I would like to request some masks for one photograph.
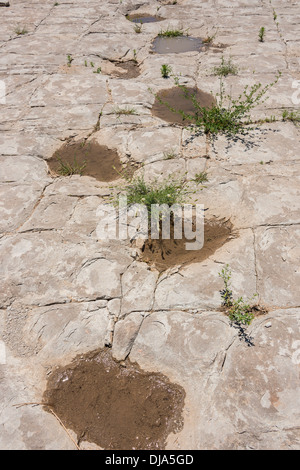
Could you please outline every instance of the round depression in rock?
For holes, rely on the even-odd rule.
[[[145,372],[136,365],[127,360],[121,365],[113,360],[109,348],[92,352],[78,357],[70,364],[56,369],[49,378],[47,388],[44,394],[45,411],[53,410],[65,427],[72,430],[77,434],[78,442],[85,441],[91,442],[106,450],[123,450],[140,449],[147,450],[164,448],[169,434],[178,432],[183,426],[182,414],[185,396],[184,388],[170,382],[166,376],[158,373]]]
[[[218,249],[235,236],[231,222],[223,219],[211,219],[204,222],[204,243],[202,248],[197,250],[191,249],[187,249],[187,245],[195,240],[190,240],[186,238],[183,226],[182,229],[182,239],[174,238],[174,225],[171,224],[171,235],[169,239],[162,238],[161,231],[159,239],[147,239],[141,251],[140,260],[154,267],[160,272],[178,266],[184,266],[193,263],[199,263],[210,257]],[[196,226],[193,220],[192,225],[193,232],[196,233]]]
[[[154,39],[152,46],[152,52],[159,54],[180,53],[195,51],[199,52],[203,49],[203,44],[201,39],[187,36],[169,37],[159,36]]]
[[[147,23],[152,23],[159,22],[164,20],[165,19],[161,17],[156,15],[155,16],[148,14],[144,13],[146,14],[137,14],[127,15],[126,18],[130,21],[134,23],[138,23],[142,24]]]
[[[122,171],[122,165],[118,153],[115,149],[111,149],[94,141],[87,142],[83,140],[79,142],[68,142],[62,145],[47,162],[52,173],[58,176],[69,176],[77,174],[84,176],[90,176],[95,178],[100,181],[107,182],[115,180],[119,178],[119,172]]]
[[[191,120],[185,117],[182,112],[186,115],[194,116],[197,110],[195,107],[194,98],[197,102],[199,107],[209,108],[215,105],[215,98],[210,94],[202,91],[196,87],[184,87],[176,86],[169,89],[162,90],[155,95],[155,100],[151,111],[153,115],[167,122],[182,125],[187,125],[191,123]]]

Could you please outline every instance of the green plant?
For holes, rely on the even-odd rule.
[[[136,33],[138,34],[142,32],[142,28],[143,24],[141,22],[140,24],[136,23],[134,27],[135,34]]]
[[[265,38],[265,27],[261,27],[259,33],[259,40],[260,42],[264,42]]]
[[[68,54],[67,57],[67,63],[68,67],[71,67],[71,65],[73,61],[74,60],[70,54]]]
[[[101,67],[98,67],[96,71],[93,71],[93,73],[100,74],[102,70]]]
[[[87,61],[86,59],[84,63],[85,67],[87,67],[88,66]]]
[[[203,184],[203,183],[208,181],[208,177],[206,172],[199,172],[201,173],[197,173],[193,179],[191,180],[197,183],[198,184]]]
[[[162,78],[169,78],[170,74],[172,73],[172,69],[171,66],[167,65],[168,64],[163,64],[161,67],[161,74]]]
[[[234,300],[232,306],[229,308],[228,313],[229,319],[230,319],[232,323],[234,323],[238,325],[243,325],[247,326],[250,325],[254,318],[254,314],[251,306],[249,302],[244,300],[242,296],[236,300]]]
[[[274,8],[273,11],[273,18],[275,22],[277,19],[277,14]]]
[[[175,150],[174,149],[170,149],[172,150],[166,151],[163,153],[165,161],[166,160],[168,160],[177,158],[177,154]]]
[[[197,101],[196,94],[192,92],[185,86],[180,84],[178,77],[175,77],[175,84],[182,89],[185,98],[191,101],[194,109],[192,113],[187,113],[182,110],[174,108],[160,98],[157,94],[155,95],[158,101],[172,111],[181,115],[183,119],[189,122],[197,128],[202,130],[207,134],[215,134],[219,133],[236,134],[242,131],[245,125],[250,123],[250,111],[258,105],[264,103],[266,99],[265,96],[268,90],[277,83],[281,75],[280,71],[274,80],[275,81],[263,87],[260,82],[251,86],[246,85],[242,93],[234,100],[231,95],[225,93],[225,86],[222,77],[220,77],[220,92],[215,95],[215,104],[209,107],[204,107]]]
[[[17,26],[15,30],[15,33],[18,35],[23,35],[28,34],[28,29],[27,31],[26,27],[22,27],[22,28],[19,26]]]
[[[91,60],[90,65],[93,69],[94,68],[94,64]]]
[[[202,39],[203,44],[208,45],[212,44],[217,34],[217,30],[216,32],[212,34],[208,34],[207,32],[207,36]]]
[[[137,52],[135,48],[133,51],[133,58],[134,62],[138,63],[137,62]]]
[[[232,274],[228,264],[226,264],[219,274],[223,281],[224,285],[224,289],[220,291],[221,295],[223,301],[222,304],[225,308],[231,322],[240,326],[246,326],[250,324],[254,318],[253,307],[250,303],[257,294],[255,294],[251,299],[245,300],[241,297],[235,300],[230,286],[231,282],[231,278]]]
[[[232,274],[228,264],[226,264],[224,268],[222,268],[221,272],[218,273],[219,275],[222,279],[224,284],[224,289],[220,292],[223,300],[222,304],[226,307],[230,307],[232,304],[233,295],[230,287],[231,278]]]
[[[115,113],[118,117],[122,115],[136,115],[137,113],[135,108],[131,108],[127,107],[123,108],[118,107],[114,109],[114,115]]]
[[[285,121],[290,121],[297,125],[299,122],[300,124],[300,111],[292,111],[284,110],[282,113],[282,120]]]
[[[121,194],[127,197],[127,206],[129,207],[135,204],[142,204],[147,208],[149,223],[151,217],[152,205],[158,204],[159,205],[166,205],[170,207],[174,204],[183,204],[186,200],[187,196],[191,193],[188,183],[183,176],[177,179],[170,176],[166,179],[160,182],[157,179],[149,183],[144,181],[144,176],[132,177],[122,174],[122,175],[126,180],[126,184],[120,191],[117,197],[112,197],[112,201],[115,205],[119,205],[119,198]]]
[[[57,171],[60,175],[64,176],[68,176],[77,174],[82,175],[87,163],[85,159],[81,165],[77,161],[76,156],[74,156],[74,160],[72,164],[65,162],[60,158],[62,157],[57,157],[58,160],[60,164],[60,166]]]
[[[232,59],[230,58],[226,60],[225,59],[223,55],[222,57],[221,64],[218,66],[214,67],[213,71],[214,75],[216,75],[220,77],[225,77],[229,75],[237,75],[238,71],[238,67],[232,63]]]
[[[161,30],[159,34],[157,35],[160,37],[180,37],[186,35],[188,35],[188,30],[184,31],[183,28],[177,29],[170,29],[169,27],[165,30]]]

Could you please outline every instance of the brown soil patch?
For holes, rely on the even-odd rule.
[[[116,150],[100,145],[96,141],[86,142],[84,140],[77,142],[67,142],[58,150],[53,155],[47,162],[50,169],[55,175],[61,176],[62,174],[61,169],[62,163],[70,166],[74,168],[77,164],[78,167],[83,167],[81,174],[85,176],[91,176],[100,181],[107,182],[115,180],[119,178],[118,172],[122,171],[122,165],[118,154]]]
[[[127,19],[132,22],[135,23],[139,23],[143,24],[148,23],[153,23],[157,22],[162,21],[165,19],[159,16],[154,16],[147,14],[133,14],[131,15],[127,15],[126,18]]]
[[[184,90],[180,87],[171,87],[173,88],[160,91],[156,96],[155,101],[152,107],[152,113],[153,115],[170,123],[185,125],[189,124],[190,120],[184,120],[181,114],[170,109],[169,106],[175,110],[181,110],[186,114],[195,115],[195,109],[191,99],[187,97]],[[195,95],[199,106],[208,108],[213,106],[215,103],[214,97],[210,94],[202,91],[197,88],[187,87],[186,90],[189,95]]]
[[[135,60],[131,60],[124,62],[120,62],[116,64],[115,63],[116,67],[113,73],[113,75],[119,78],[129,79],[136,78],[140,75],[140,68],[138,64]],[[123,71],[119,71],[117,70],[118,68],[124,70],[124,73]]]
[[[156,449],[164,449],[166,439],[171,432],[177,432],[182,428],[183,422],[181,417],[185,396],[184,390],[179,386],[171,383],[166,377],[161,374],[145,372],[136,365],[127,360],[123,366],[113,360],[110,351],[106,349],[79,356],[69,366],[57,368],[50,377],[43,399],[60,419],[66,428],[71,429],[76,433],[79,441],[90,441],[107,450]]]
[[[150,239],[146,241],[142,249],[141,260],[155,266],[158,271],[162,272],[169,268],[177,266],[181,266],[196,262],[201,262],[206,259],[233,237],[232,228],[232,224],[228,221],[215,219],[217,220],[206,220],[204,226],[204,245],[202,249],[198,250],[186,250],[186,243],[190,243],[194,240],[187,240],[183,234],[183,239],[174,239],[171,227],[171,239],[167,240],[163,239],[152,240]]]
[[[152,46],[152,52],[159,54],[180,53],[195,51],[200,52],[198,51],[204,50],[204,45],[201,39],[188,36],[169,37],[159,36],[154,39]]]

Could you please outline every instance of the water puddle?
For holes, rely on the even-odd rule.
[[[204,247],[200,250],[186,250],[186,243],[191,243],[192,240],[187,240],[183,233],[183,239],[174,239],[171,228],[171,239],[167,240],[163,239],[152,240],[150,239],[146,241],[141,254],[140,260],[154,266],[160,273],[172,267],[187,265],[196,262],[202,262],[213,254],[218,249],[233,237],[232,230],[232,225],[229,221],[214,219],[205,221],[204,230]]]
[[[90,176],[95,178],[100,181],[107,182],[115,180],[119,178],[118,172],[122,171],[122,165],[117,151],[109,148],[94,141],[86,142],[84,140],[79,142],[67,142],[58,150],[53,155],[47,162],[50,170],[55,176],[68,176],[74,174],[79,174],[83,176]]]
[[[195,51],[200,52],[204,46],[201,39],[187,36],[171,37],[167,37],[159,36],[154,39],[152,46],[152,52],[159,54],[180,53]]]
[[[191,121],[183,119],[182,115],[177,112],[171,110],[170,107],[177,111],[180,110],[186,114],[195,115],[195,108],[191,98],[186,96],[185,91],[179,87],[173,87],[173,88],[160,91],[156,96],[155,102],[152,107],[152,114],[157,117],[171,123],[183,125],[188,125]],[[213,106],[215,103],[214,97],[210,94],[202,91],[197,88],[187,87],[186,90],[189,96],[193,95],[196,99],[199,105],[199,106],[208,108]]]
[[[71,429],[76,433],[78,442],[87,441],[94,443],[105,450],[158,449],[164,449],[168,434],[178,432],[183,426],[182,412],[184,404],[185,392],[180,386],[172,383],[162,374],[145,372],[136,365],[127,360],[121,365],[112,359],[110,350],[106,349],[92,352],[78,357],[68,366],[57,368],[49,378],[47,388],[44,394],[43,403],[47,403],[45,410],[52,409],[67,429]]]
[[[133,14],[131,15],[127,15],[126,18],[130,21],[134,23],[138,23],[142,24],[159,22],[164,20],[164,18],[157,16],[153,16],[146,14]]]

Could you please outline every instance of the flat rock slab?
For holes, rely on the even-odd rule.
[[[41,405],[24,405],[41,402],[50,373],[58,366],[68,365],[76,356],[109,347],[116,361],[132,360],[148,372],[160,372],[185,389],[186,395],[181,432],[168,436],[167,449],[300,449],[299,382],[300,345],[299,250],[299,123],[282,119],[283,110],[298,112],[300,100],[299,5],[295,2],[228,1],[206,2],[184,0],[156,2],[135,0],[74,1],[67,3],[14,1],[9,8],[1,8],[0,59],[0,340],[1,450],[75,450],[77,437],[71,429],[68,435],[53,415],[46,413]],[[65,142],[94,141],[117,151],[123,165],[149,181],[185,176],[191,185],[191,202],[204,204],[205,218],[231,221],[232,237],[202,261],[158,271],[152,261],[140,262],[142,247],[125,240],[98,238],[99,206],[108,203],[126,181],[121,176],[113,182],[101,182],[90,176],[57,176],[50,174],[47,162]],[[278,70],[283,73],[277,84],[268,90],[269,99],[250,112],[255,124],[248,126],[246,132],[229,138],[225,135],[211,136],[166,121],[151,114],[156,92],[173,88],[175,76],[187,87],[198,87],[203,93],[220,93],[220,82],[213,69],[220,65],[222,56],[236,64],[239,73],[223,78],[226,91],[237,98],[246,85],[271,84]],[[258,315],[244,334],[231,324],[221,307],[223,282],[218,273],[228,264],[232,272],[231,284],[234,298],[251,298],[255,292],[261,305],[268,308],[268,314]],[[162,55],[151,53],[151,43],[163,29],[188,29],[190,36],[203,39],[216,32],[212,42],[201,51]],[[144,24],[139,34],[125,15],[137,13],[162,16],[162,22]],[[170,78],[162,78],[161,65],[171,66]],[[264,43],[257,39],[262,24],[267,29]],[[81,449],[93,449],[93,443],[80,442]],[[203,177],[201,185],[193,180]]]
[[[138,360],[142,367],[154,371],[159,369],[188,390],[185,407],[185,428],[179,435],[170,437],[170,447],[189,449],[199,448],[222,449],[272,449],[285,448],[288,442],[292,449],[298,448],[299,430],[295,424],[299,419],[299,383],[298,379],[299,355],[299,341],[295,340],[299,327],[299,308],[288,313],[282,310],[273,312],[265,318],[255,320],[250,332],[255,346],[249,347],[239,339],[236,331],[222,314],[214,313],[206,313],[195,315],[179,311],[157,312],[144,320],[139,331],[130,355],[133,361]],[[213,334],[215,341],[210,341]]]

